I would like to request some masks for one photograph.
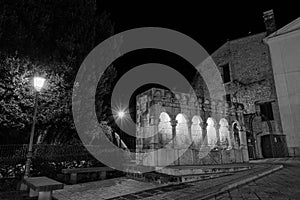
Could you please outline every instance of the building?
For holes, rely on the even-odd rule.
[[[272,11],[264,12],[264,20],[266,27],[266,31],[258,34],[250,35],[240,38],[228,41],[212,54],[212,58],[218,67],[222,76],[226,92],[225,100],[229,101],[241,103],[245,106],[244,110],[245,126],[247,134],[248,149],[250,159],[254,159],[268,157],[280,157],[288,155],[287,154],[285,133],[282,128],[282,117],[280,114],[279,104],[276,91],[270,55],[268,45],[263,41],[267,36],[276,30],[275,19]]]
[[[270,51],[274,77],[277,94],[278,104],[281,117],[282,126],[283,132],[286,136],[287,142],[288,152],[290,156],[300,156],[300,132],[299,134],[300,126],[300,18],[297,19],[278,30],[268,36],[264,40],[269,47]]]
[[[241,163],[249,161],[245,130],[240,127],[244,127],[243,112],[242,104],[234,103],[230,106],[224,101],[211,100],[206,97],[197,98],[195,94],[191,94],[166,90],[167,89],[152,88],[136,96],[137,98],[137,116],[136,131],[137,135],[136,142],[136,150],[142,154],[137,154],[136,161],[140,164],[144,166],[195,165],[215,165],[233,163]]]

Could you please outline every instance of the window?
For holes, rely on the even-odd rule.
[[[262,121],[273,120],[274,120],[273,112],[272,107],[272,106],[271,102],[265,102],[267,103],[260,104],[260,111],[263,117],[262,116]]]
[[[230,78],[230,73],[229,64],[228,63],[222,66],[223,74],[223,82],[226,83],[231,81]]]
[[[231,95],[230,94],[226,94],[226,96],[225,97],[227,102],[231,102]]]

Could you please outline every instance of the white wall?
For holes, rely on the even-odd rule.
[[[289,154],[292,156],[296,155],[300,157],[300,88],[300,30],[291,32],[272,38],[267,39],[267,43],[269,44],[276,88],[279,105],[279,107],[282,123],[283,131],[287,138],[287,145],[289,149]]]

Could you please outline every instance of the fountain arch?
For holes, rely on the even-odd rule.
[[[191,132],[192,140],[194,144],[194,147],[197,149],[199,149],[201,144],[202,144],[203,140],[202,127],[200,125],[202,122],[202,120],[200,116],[195,115],[194,117],[193,115],[191,126]]]
[[[176,118],[175,118],[177,122],[176,131],[176,137],[175,142],[176,140],[176,145],[178,149],[185,148],[188,146],[189,146],[189,139],[190,141],[188,127],[187,121],[188,123],[186,116],[184,114],[180,113],[178,114],[177,114]]]
[[[229,125],[228,121],[224,118],[222,118],[219,123],[220,126],[219,131],[220,141],[220,145],[224,148],[230,148],[232,147],[231,144],[230,134],[229,129]]]
[[[137,122],[137,145],[136,147],[138,152],[151,152],[151,156],[146,159],[137,156],[138,163],[149,166],[160,166],[168,160],[171,160],[180,154],[180,157],[173,162],[172,165],[203,165],[229,163],[239,163],[248,161],[248,152],[246,143],[243,116],[243,109],[239,103],[231,102],[230,106],[221,100],[212,100],[202,97],[197,97],[177,92],[171,92],[164,89],[152,88],[136,96]],[[235,133],[235,138],[241,142],[234,142],[234,133]],[[148,140],[143,140],[143,138],[152,138]],[[190,143],[193,139],[194,143]],[[148,149],[143,147],[149,147]]]
[[[172,140],[172,134],[171,119],[169,115],[165,112],[161,112],[159,116],[158,132],[159,136],[159,140],[162,145],[164,145],[168,143]]]
[[[216,146],[217,142],[218,141],[216,127],[215,129],[216,122],[213,117],[208,117],[207,122],[206,120],[207,126],[206,131],[207,129],[207,135],[208,145],[212,148]]]

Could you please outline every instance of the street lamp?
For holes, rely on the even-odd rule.
[[[36,91],[35,92],[35,103],[34,110],[33,121],[30,136],[29,146],[28,150],[26,163],[25,167],[25,171],[24,178],[25,178],[29,177],[30,171],[31,162],[32,156],[32,151],[33,141],[35,126],[37,110],[39,93],[43,87],[45,82],[45,78],[41,77],[34,77],[33,80],[33,85]]]
[[[126,116],[126,113],[124,109],[121,109],[117,111],[117,117],[120,122],[119,129],[119,136],[121,140],[121,127],[123,120]],[[118,144],[120,148],[121,144],[121,141],[118,142],[117,140],[117,144]]]
[[[118,118],[121,119],[125,116],[125,112],[122,110],[120,111],[118,111]]]
[[[33,82],[34,80],[33,85],[34,83],[34,87],[39,93],[43,87],[45,82],[45,78],[41,77],[34,77]]]

